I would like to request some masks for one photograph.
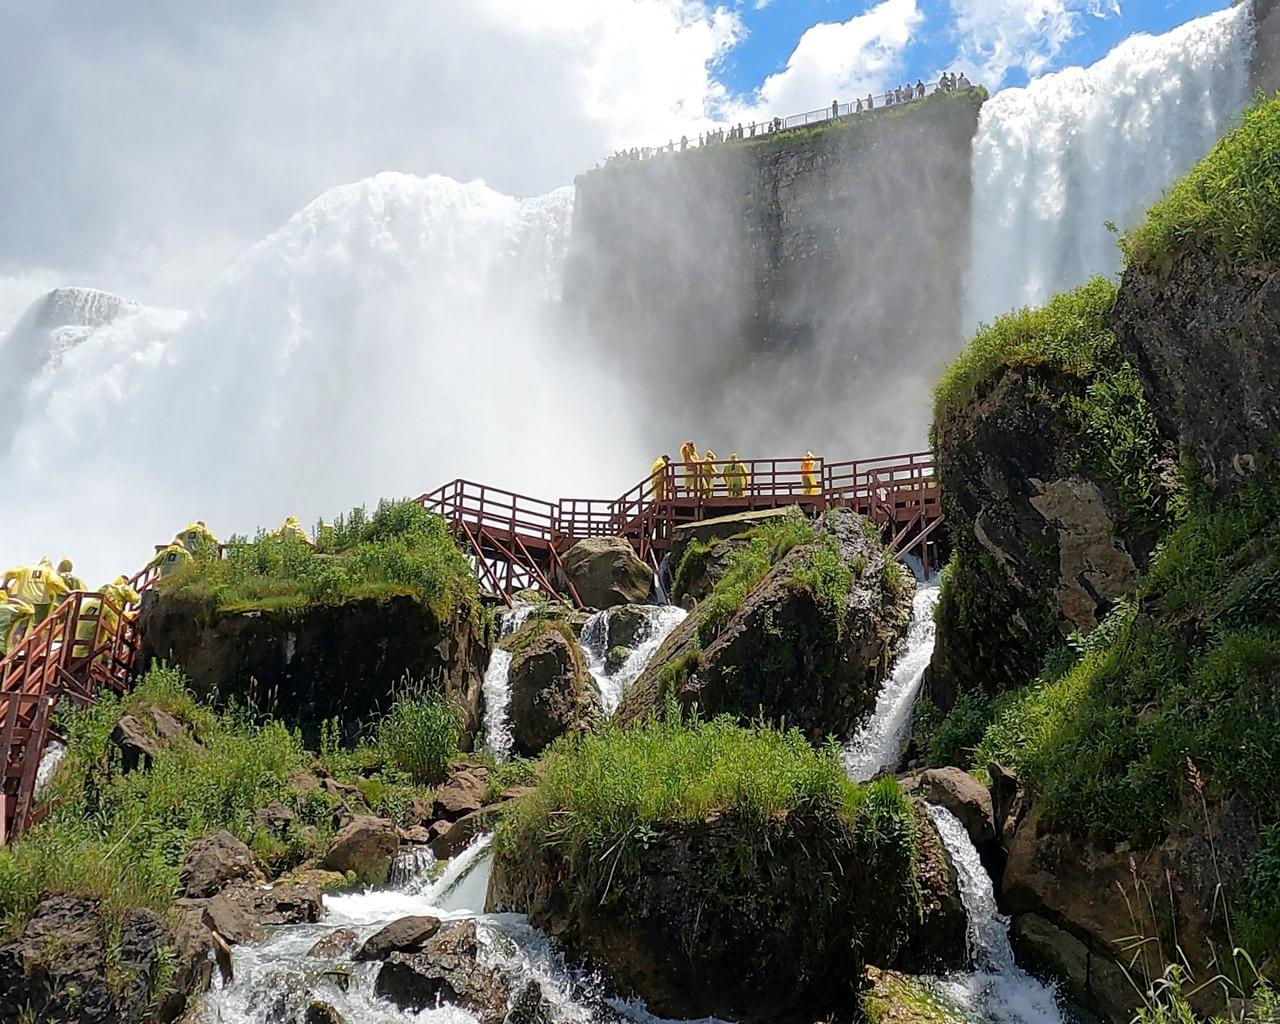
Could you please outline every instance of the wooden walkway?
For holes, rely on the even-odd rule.
[[[696,485],[697,464],[672,464],[659,480],[647,477],[617,499],[566,498],[555,503],[459,478],[415,500],[445,517],[470,555],[482,584],[508,602],[520,589],[539,589],[582,605],[562,569],[561,558],[575,542],[589,537],[620,536],[630,541],[638,556],[657,571],[679,525],[749,511],[796,505],[811,515],[839,507],[852,508],[877,524],[894,554],[918,556],[927,570],[938,563],[942,515],[932,453],[920,452],[875,459],[829,463],[817,458],[808,473],[801,458],[745,461],[749,479],[740,496],[731,492],[723,477],[717,477],[709,490]]]

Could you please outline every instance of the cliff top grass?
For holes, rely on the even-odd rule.
[[[313,546],[291,533],[259,531],[254,538],[232,537],[225,546],[225,558],[200,558],[159,581],[161,592],[190,597],[227,612],[253,610],[284,611],[367,598],[381,599],[406,594],[424,602],[443,621],[465,602],[477,609],[477,583],[468,561],[457,547],[443,518],[410,501],[382,501],[371,516],[362,506],[315,529]]]
[[[1206,241],[1225,258],[1236,263],[1269,262],[1280,259],[1280,98],[1260,102],[1244,113],[1239,123],[1149,211],[1147,221],[1124,236],[1121,244],[1128,265],[1137,268],[1155,267],[1168,260],[1177,247],[1191,240]]]
[[[702,821],[713,815],[732,815],[750,826],[782,821],[794,812],[841,824],[872,842],[901,843],[914,853],[914,811],[893,778],[860,787],[847,778],[836,745],[816,751],[799,732],[762,725],[746,729],[727,717],[705,722],[669,707],[664,718],[651,717],[633,729],[615,728],[557,741],[543,758],[538,784],[500,822],[495,839],[500,854],[513,856],[551,844],[586,862],[603,851],[631,846],[639,857],[648,836],[664,826]]]

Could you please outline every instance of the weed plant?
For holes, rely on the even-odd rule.
[[[428,691],[420,684],[408,686],[400,692],[392,706],[377,724],[375,746],[389,765],[405,773],[416,785],[435,784],[442,780],[450,761],[457,753],[461,722],[460,710],[453,701],[440,694]]]

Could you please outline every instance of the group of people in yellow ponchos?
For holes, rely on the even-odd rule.
[[[20,641],[27,631],[42,622],[70,592],[87,590],[83,580],[75,574],[72,560],[64,558],[55,568],[46,556],[35,563],[6,570],[0,578],[0,657],[5,654]],[[108,599],[106,605],[99,597],[87,598],[80,605],[75,638],[77,643],[92,644],[101,625],[114,631],[120,610],[139,599],[125,577],[120,576],[99,590]]]
[[[668,489],[682,489],[685,494],[705,499],[710,498],[717,488],[717,480],[723,480],[725,492],[730,499],[744,497],[750,484],[750,472],[736,452],[731,454],[727,462],[720,466],[715,452],[709,449],[700,455],[691,439],[681,446],[682,486],[678,487],[670,473],[671,457],[665,454],[654,460],[651,469],[653,500],[662,501],[676,495]],[[807,451],[800,461],[801,484],[805,495],[818,495],[821,491],[816,457],[812,451]]]

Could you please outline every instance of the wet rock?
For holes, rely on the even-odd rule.
[[[955,767],[927,768],[916,779],[916,790],[926,802],[938,805],[950,811],[964,826],[975,846],[980,850],[989,849],[995,841],[996,836],[990,791],[967,772]]]
[[[182,665],[196,695],[225,701],[249,696],[258,680],[269,680],[276,703],[270,709],[288,722],[316,727],[335,716],[352,728],[389,704],[396,687],[404,677],[439,680],[439,688],[464,711],[463,742],[467,745],[481,724],[481,687],[489,649],[481,620],[465,602],[443,621],[428,605],[410,596],[353,600],[286,611],[222,612],[186,595],[149,592],[144,599],[140,625],[142,636],[139,672],[158,660]]]
[[[303,1017],[303,1024],[346,1024],[345,1018],[329,1003],[317,1000],[309,1003]]]
[[[958,1006],[953,1006],[931,986],[917,978],[900,972],[868,966],[864,972],[864,983],[861,1000],[865,1019],[876,1024],[950,1024],[967,1019],[967,1014]]]
[[[1126,268],[1110,321],[1118,340],[1138,372],[1146,394],[1163,429],[1196,459],[1207,478],[1220,489],[1237,485],[1260,460],[1280,455],[1280,384],[1274,370],[1280,355],[1280,270],[1268,263],[1240,267],[1228,265],[1207,243],[1191,240],[1176,248],[1164,266]]]
[[[451,922],[426,942],[420,953],[391,953],[379,971],[375,984],[375,993],[403,1009],[417,1011],[443,1003],[459,1006],[474,1013],[482,1024],[500,1024],[506,1016],[507,993],[498,977],[478,961],[478,944],[474,921]]]
[[[209,930],[221,936],[232,944],[256,943],[265,940],[265,930],[250,912],[247,906],[223,894],[218,894],[209,900],[203,910],[203,922]]]
[[[535,756],[560,735],[588,728],[599,713],[599,693],[577,642],[560,625],[531,621],[511,639],[513,658],[509,672],[511,729],[516,752],[525,756]]]
[[[871,709],[909,624],[914,587],[910,573],[895,565],[874,530],[852,511],[830,512],[819,529],[834,548],[851,581],[842,601],[817,588],[808,573],[819,545],[793,547],[749,592],[738,609],[719,624],[709,621],[706,602],[671,633],[637,681],[623,697],[616,717],[620,723],[628,724],[662,711],[669,694],[687,711],[695,705],[705,717],[728,713],[747,723],[761,717],[794,725],[815,741],[852,732]]]
[[[344,958],[354,954],[360,946],[359,938],[356,932],[349,928],[338,928],[316,942],[307,953],[309,957],[328,959]]]
[[[162,952],[171,940],[166,925],[150,910],[133,910],[123,920],[115,956],[109,964],[106,928],[96,900],[61,894],[42,901],[18,937],[0,948],[0,1020],[74,1021],[89,1024],[139,1024],[148,1018],[153,986],[158,979]]]
[[[170,989],[161,1002],[161,1019],[168,1021],[175,1020],[181,1015],[189,1000],[204,994],[211,984],[213,967],[213,946],[210,931],[203,919],[203,907],[177,905],[170,914],[173,924],[172,945],[174,953],[174,974]]]
[[[351,872],[361,881],[374,885],[384,884],[393,859],[399,847],[399,836],[393,823],[389,820],[370,816],[357,816],[339,830],[332,841],[324,857],[323,868],[344,873]]]
[[[616,673],[626,662],[631,652],[629,648],[622,646],[615,646],[607,652],[604,663],[606,672],[610,674]]]
[[[282,877],[279,881],[296,885],[313,887],[322,892],[338,891],[347,887],[350,883],[350,879],[342,873],[315,867],[302,866]]]
[[[937,973],[966,961],[968,916],[960,896],[957,872],[933,823],[922,804],[916,803],[917,849],[916,882],[919,894],[919,924],[909,928],[904,943],[887,966],[915,973]]]
[[[507,801],[489,805],[467,815],[455,822],[450,823],[439,835],[433,837],[429,845],[434,856],[441,860],[453,857],[462,852],[479,833],[486,831],[491,831]]]
[[[622,605],[612,609],[607,617],[606,647],[611,653],[617,649],[629,650],[634,648],[648,635],[652,605]]]
[[[504,1024],[551,1024],[553,1018],[552,1005],[546,997],[539,983],[529,978],[511,1000],[511,1004],[504,1020]]]
[[[653,589],[653,570],[638,558],[629,542],[619,537],[586,538],[571,547],[562,560],[565,575],[576,590],[582,603],[589,608],[604,609],[618,605],[642,603],[650,599]]]
[[[320,891],[315,886],[284,883],[265,888],[240,882],[229,885],[204,905],[205,924],[234,944],[261,941],[267,927],[317,922],[324,911]]]
[[[1085,942],[1037,914],[1022,914],[1015,917],[1010,931],[1011,943],[1019,959],[1033,969],[1050,977],[1064,980],[1075,1002],[1112,1021],[1123,1022],[1131,1020],[1138,1000],[1132,983],[1120,965],[1108,956],[1094,954]]]
[[[413,953],[421,951],[426,942],[440,931],[441,923],[439,919],[431,916],[407,916],[391,922],[368,939],[353,959],[359,961],[385,960],[391,952]]]
[[[490,771],[489,766],[467,762],[459,762],[450,766],[446,779],[436,790],[432,811],[432,818],[454,821],[477,810],[482,806]]]
[[[213,896],[230,881],[255,877],[257,873],[249,847],[224,829],[193,841],[185,853],[180,870],[180,883],[185,897],[196,898]]]

